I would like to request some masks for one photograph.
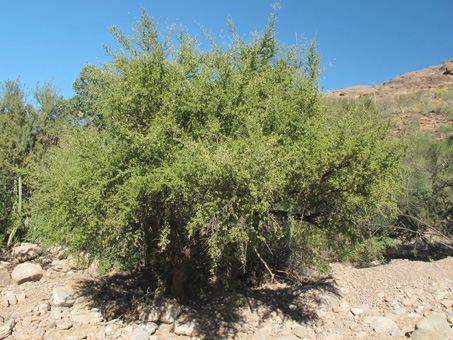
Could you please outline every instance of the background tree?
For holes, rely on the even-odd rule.
[[[45,149],[55,142],[57,126],[62,112],[57,107],[57,103],[62,100],[51,83],[47,83],[42,86],[37,85],[34,91],[31,91],[34,100],[29,99],[26,87],[17,80],[13,81],[7,80],[1,84],[0,93],[0,180],[1,184],[0,191],[0,234],[3,242],[8,238],[8,245],[12,242],[18,230],[24,232],[24,225],[27,220],[24,204],[30,195],[30,191],[28,177],[31,165],[40,158]]]
[[[110,29],[122,48],[117,52],[109,50],[113,62],[84,69],[78,83],[84,89],[80,94],[101,124],[77,127],[63,138],[61,143],[50,151],[42,165],[35,173],[36,192],[34,198],[34,226],[49,238],[70,245],[75,251],[86,251],[113,264],[138,264],[137,259],[155,269],[174,296],[183,297],[186,278],[197,274],[198,283],[209,276],[228,277],[233,270],[246,274],[263,267],[273,276],[273,266],[288,262],[287,245],[304,242],[307,229],[313,235],[341,235],[354,243],[357,222],[367,219],[377,210],[392,209],[400,178],[399,163],[401,149],[397,143],[388,141],[386,128],[371,105],[347,103],[342,110],[329,110],[323,106],[318,87],[320,57],[315,42],[283,47],[276,38],[276,15],[272,15],[266,28],[247,42],[240,38],[230,21],[231,45],[218,44],[210,36],[211,49],[206,51],[182,29],[160,35],[156,22],[144,13],[134,27],[134,36],[127,36],[114,26]]]

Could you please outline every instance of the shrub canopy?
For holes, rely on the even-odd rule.
[[[310,227],[316,233],[343,234],[353,241],[359,224],[377,212],[393,206],[400,179],[399,162],[402,148],[387,139],[387,128],[370,104],[345,103],[335,109],[324,106],[318,85],[320,59],[315,42],[285,46],[276,39],[276,16],[272,15],[264,31],[253,36],[250,43],[239,37],[230,22],[231,44],[218,44],[210,37],[211,48],[206,51],[184,30],[171,30],[165,36],[159,33],[157,23],[144,13],[136,24],[133,36],[128,36],[115,27],[110,29],[120,44],[120,51],[109,50],[113,62],[85,67],[75,85],[77,101],[89,124],[74,127],[48,155],[44,163],[35,173],[37,186],[34,198],[35,226],[53,239],[94,255],[125,264],[136,264],[140,259],[159,267],[161,272],[170,273],[167,282],[175,295],[183,296],[184,278],[194,270],[219,275],[239,266],[245,271],[255,263],[272,265],[278,251]]]

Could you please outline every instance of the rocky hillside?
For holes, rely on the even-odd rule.
[[[439,138],[445,138],[451,130],[451,126],[453,122],[453,61],[445,65],[441,65],[401,75],[379,85],[367,86],[355,86],[334,91],[327,93],[331,96],[339,98],[351,98],[368,97],[373,99],[381,110],[392,120],[394,134],[402,134],[413,133],[419,131],[425,131],[433,133]]]
[[[434,66],[421,70],[412,72],[398,76],[388,81],[378,85],[370,86],[360,85],[346,88],[330,92],[333,95],[340,97],[357,97],[367,95],[375,95],[379,98],[391,96],[404,95],[412,94],[421,91],[428,93],[432,93],[441,88],[453,88],[453,62],[448,63],[450,64]]]
[[[24,245],[14,249],[13,256],[2,262],[0,270],[0,339],[100,339],[156,340],[161,339],[241,339],[245,340],[356,339],[406,339],[410,337],[420,340],[451,339],[453,316],[453,257],[434,262],[413,262],[406,260],[395,260],[385,265],[361,269],[339,264],[332,264],[331,276],[309,280],[302,286],[275,283],[222,296],[217,293],[189,306],[164,298],[151,277],[141,273],[112,273],[99,277],[92,268],[81,269],[74,260],[66,256],[64,249],[54,247],[47,250],[45,255],[39,255],[41,251],[37,245]]]

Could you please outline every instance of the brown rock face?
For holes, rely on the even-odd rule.
[[[450,61],[446,66],[445,74],[448,74],[453,75],[453,61]]]

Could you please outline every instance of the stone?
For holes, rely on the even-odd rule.
[[[445,297],[445,293],[443,292],[437,294],[433,297],[438,301],[441,300]]]
[[[297,326],[293,329],[292,333],[298,337],[299,338],[307,338],[311,336],[311,331],[306,328],[301,326]]]
[[[55,306],[60,307],[71,307],[74,305],[75,301],[72,295],[63,287],[55,287],[53,293],[54,297],[53,298],[53,302]]]
[[[12,327],[8,324],[6,324],[0,327],[0,339],[3,339],[7,337],[11,334],[12,330]]]
[[[3,339],[9,336],[12,332],[12,330],[15,325],[15,320],[11,319],[10,320],[0,327],[0,339]]]
[[[318,302],[319,308],[326,311],[329,311],[336,307],[340,305],[340,299],[335,294],[331,293],[324,293],[319,297]]]
[[[155,308],[151,308],[153,309],[145,310],[141,311],[139,315],[139,320],[145,322],[158,322],[160,319],[162,313],[161,313],[160,309]]]
[[[356,316],[357,316],[361,314],[363,314],[364,311],[360,308],[351,308],[351,313]]]
[[[6,291],[4,294],[5,297],[8,301],[10,306],[11,305],[16,305],[18,301],[17,300],[15,293],[11,291]]]
[[[77,313],[73,314],[71,312],[70,319],[71,321],[76,323],[87,324],[94,324],[98,323],[102,321],[102,317],[100,313],[98,312],[85,312],[81,313]]]
[[[152,322],[149,322],[141,324],[140,323],[139,328],[140,328],[144,329],[147,333],[151,335],[155,333],[158,328],[158,325],[156,323]]]
[[[66,319],[62,319],[64,320],[54,320],[56,328],[60,330],[67,330],[73,327],[73,323],[70,321]]]
[[[165,302],[162,308],[162,311],[160,317],[160,322],[170,324],[170,323],[174,323],[176,319],[179,315],[181,311],[181,309],[179,305],[171,303],[172,302]]]
[[[391,319],[387,317],[381,316],[369,316],[364,319],[365,322],[370,324],[370,327],[377,333],[390,333],[394,331],[398,331],[399,329],[397,324]]]
[[[19,292],[17,295],[16,293],[16,297],[18,302],[22,302],[26,300],[27,296],[25,292],[23,291]]]
[[[275,340],[300,340],[300,338],[293,334],[288,334],[290,335],[286,335],[273,338]]]
[[[191,337],[195,335],[196,331],[196,325],[194,322],[188,321],[190,322],[176,326],[174,330],[174,333],[178,335],[190,336]]]
[[[348,310],[351,306],[350,305],[346,300],[342,299],[340,300],[340,305],[334,306],[332,308],[333,312],[338,313]]]
[[[133,331],[129,338],[129,340],[149,340],[149,338],[150,334],[144,330],[140,328],[138,328],[134,331]]]
[[[4,268],[5,269],[0,269],[0,288],[8,286],[11,282],[11,278],[10,274],[8,270]]]
[[[30,262],[26,262],[20,264],[16,266],[11,275],[12,279],[14,283],[19,285],[25,282],[29,282],[29,281],[33,282],[41,280],[43,276],[44,272],[40,265],[31,263]]]
[[[18,246],[13,248],[13,256],[20,262],[26,262],[38,257],[41,251],[38,245],[34,244],[24,244],[20,246]]]
[[[439,316],[432,315],[428,315],[423,318],[417,322],[416,326],[416,330],[412,333],[411,338],[417,340],[437,340],[450,339],[453,335],[447,321],[443,318]]]

